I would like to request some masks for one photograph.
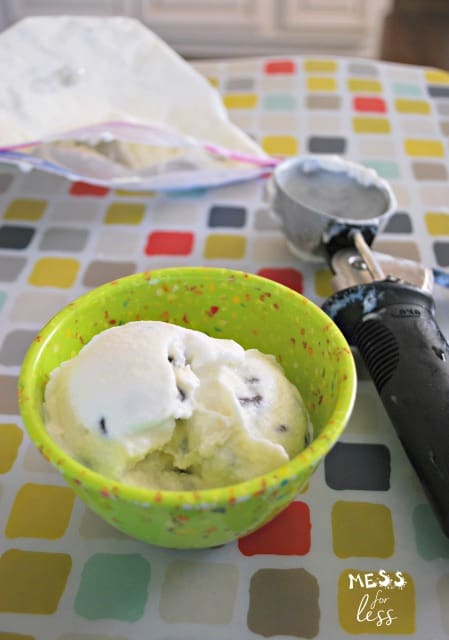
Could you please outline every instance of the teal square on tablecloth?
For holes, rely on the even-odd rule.
[[[409,97],[411,98],[415,97],[422,97],[423,93],[422,89],[419,85],[406,83],[402,82],[395,82],[392,86],[393,91],[396,97]]]
[[[143,615],[148,596],[148,587],[150,579],[150,565],[141,554],[121,554],[99,553],[90,557],[84,566],[78,591],[75,602],[75,610],[81,616],[90,620],[103,619],[112,619],[133,622],[140,619]]]
[[[439,558],[449,558],[449,541],[443,533],[435,516],[431,508],[428,504],[421,504],[414,509],[413,516],[417,551],[421,557],[427,560],[433,560]]]
[[[400,171],[398,163],[393,161],[381,160],[370,160],[363,163],[363,164],[368,167],[373,169],[382,177],[386,179],[400,179]]]

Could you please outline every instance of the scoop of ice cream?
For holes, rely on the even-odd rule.
[[[189,489],[222,486],[251,478],[282,465],[303,448],[309,427],[308,417],[298,390],[287,379],[273,356],[263,354],[254,349],[245,350],[233,340],[212,338],[203,333],[163,322],[141,321],[109,329],[94,337],[76,356],[53,371],[45,391],[45,412],[47,428],[64,448],[84,464],[106,475],[137,485],[167,489]]]

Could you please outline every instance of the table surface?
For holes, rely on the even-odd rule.
[[[368,638],[395,633],[395,637],[440,640],[449,637],[449,541],[444,538],[369,379],[360,368],[356,407],[344,436],[319,468],[306,491],[269,526],[239,541],[213,550],[179,552],[148,546],[119,533],[86,509],[28,441],[17,412],[15,385],[25,350],[43,323],[71,299],[106,281],[141,270],[178,265],[224,266],[258,273],[291,286],[319,304],[331,293],[331,275],[326,267],[301,263],[288,252],[284,236],[269,217],[263,179],[204,191],[164,194],[111,191],[37,172],[26,174],[3,164],[0,175],[0,640],[201,640],[246,639],[271,636],[339,640],[361,634]],[[449,75],[436,70],[359,60],[292,57],[203,63],[197,66],[220,91],[233,121],[262,144],[271,155],[284,156],[306,153],[335,153],[374,168],[392,184],[400,207],[375,245],[379,250],[442,268],[449,267]],[[437,316],[444,333],[449,334],[449,291],[435,288]],[[381,569],[395,579],[387,590]]]

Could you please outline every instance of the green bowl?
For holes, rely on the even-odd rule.
[[[62,309],[42,330],[29,348],[23,363],[19,380],[19,405],[24,424],[31,439],[46,459],[55,466],[75,492],[89,507],[113,526],[138,539],[160,546],[176,548],[200,548],[223,544],[255,530],[273,518],[293,500],[308,481],[313,471],[341,434],[351,414],[356,390],[356,372],[350,348],[336,325],[314,304],[296,292],[275,282],[255,275],[218,268],[180,267],[144,272],[111,282],[89,292]],[[254,348],[277,357],[287,376],[300,390],[314,424],[314,438],[307,448],[285,465],[259,477],[228,487],[198,491],[160,491],[129,486],[103,476],[85,467],[61,449],[46,431],[43,419],[44,390],[51,371],[62,362],[75,356],[94,335],[108,328],[136,320],[160,320],[202,331],[214,337],[234,339],[246,348]]]

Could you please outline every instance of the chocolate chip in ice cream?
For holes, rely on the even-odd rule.
[[[167,358],[169,363],[173,365],[175,367],[184,367],[186,366],[190,363],[187,361],[186,354],[180,354],[174,355],[170,353],[168,353]]]
[[[239,397],[238,399],[240,403],[243,407],[251,405],[260,406],[262,402],[263,398],[260,394],[259,394],[249,397]]]
[[[179,474],[183,474],[190,475],[193,473],[191,469],[189,468],[184,468],[174,467],[174,471]]]
[[[99,421],[100,430],[102,434],[106,435],[107,433],[106,421],[104,417],[101,417]]]
[[[186,399],[186,394],[183,389],[182,389],[178,386],[177,388],[180,400],[183,401]]]
[[[276,431],[280,433],[284,433],[288,431],[289,430],[287,425],[283,424],[279,424],[275,429]]]

